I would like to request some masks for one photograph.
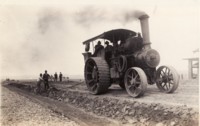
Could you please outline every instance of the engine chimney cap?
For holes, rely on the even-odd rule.
[[[138,18],[141,20],[146,19],[144,18],[148,18],[150,17],[146,14],[142,15]]]

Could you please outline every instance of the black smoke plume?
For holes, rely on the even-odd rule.
[[[123,24],[124,25],[132,21],[137,20],[140,16],[144,15],[148,15],[145,12],[137,10],[119,10],[121,9],[115,10],[116,9],[111,10],[104,8],[91,7],[89,6],[84,8],[75,14],[74,18],[75,22],[84,27],[89,28],[92,24],[96,24],[100,22],[118,22]]]

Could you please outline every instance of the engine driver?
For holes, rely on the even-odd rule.
[[[95,47],[95,51],[93,55],[94,56],[96,56],[98,51],[104,48],[101,44],[101,42],[99,40],[97,44]]]
[[[110,43],[107,41],[104,43],[106,44],[105,51],[105,58],[109,65],[110,65],[110,61],[109,63],[110,60],[109,60],[112,56],[112,54],[113,46],[108,44]]]

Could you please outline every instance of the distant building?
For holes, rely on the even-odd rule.
[[[199,77],[199,57],[196,57],[192,58],[186,58],[183,60],[188,60],[188,79],[195,79]],[[194,53],[198,53],[199,51],[199,49],[197,49],[192,52]]]

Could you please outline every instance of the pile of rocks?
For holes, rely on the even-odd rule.
[[[198,112],[197,112],[192,109],[185,106],[164,106],[160,104],[155,104],[151,103],[151,104],[137,102],[135,101],[129,101],[121,99],[99,96],[95,96],[77,91],[69,90],[61,91],[63,90],[59,90],[52,88],[54,89],[49,91],[49,97],[53,98],[53,99],[69,103],[79,108],[83,109],[87,112],[91,112],[97,115],[101,116],[105,116],[114,119],[119,120],[123,123],[128,123],[140,125],[172,125],[170,126],[179,125],[183,125],[185,126],[198,123]]]
[[[198,112],[192,109],[185,106],[164,106],[160,104],[152,103],[144,103],[136,101],[130,101],[122,99],[110,97],[89,95],[89,93],[85,93],[74,90],[64,90],[66,91],[56,89],[55,86],[48,91],[46,96],[50,97],[50,98],[71,104],[79,108],[83,109],[87,112],[91,112],[97,115],[102,116],[103,116],[121,121],[123,123],[129,123],[137,125],[172,125],[170,126],[181,125],[188,126],[193,125],[197,125],[198,121]],[[32,86],[29,90],[33,91],[34,86],[33,88]]]

